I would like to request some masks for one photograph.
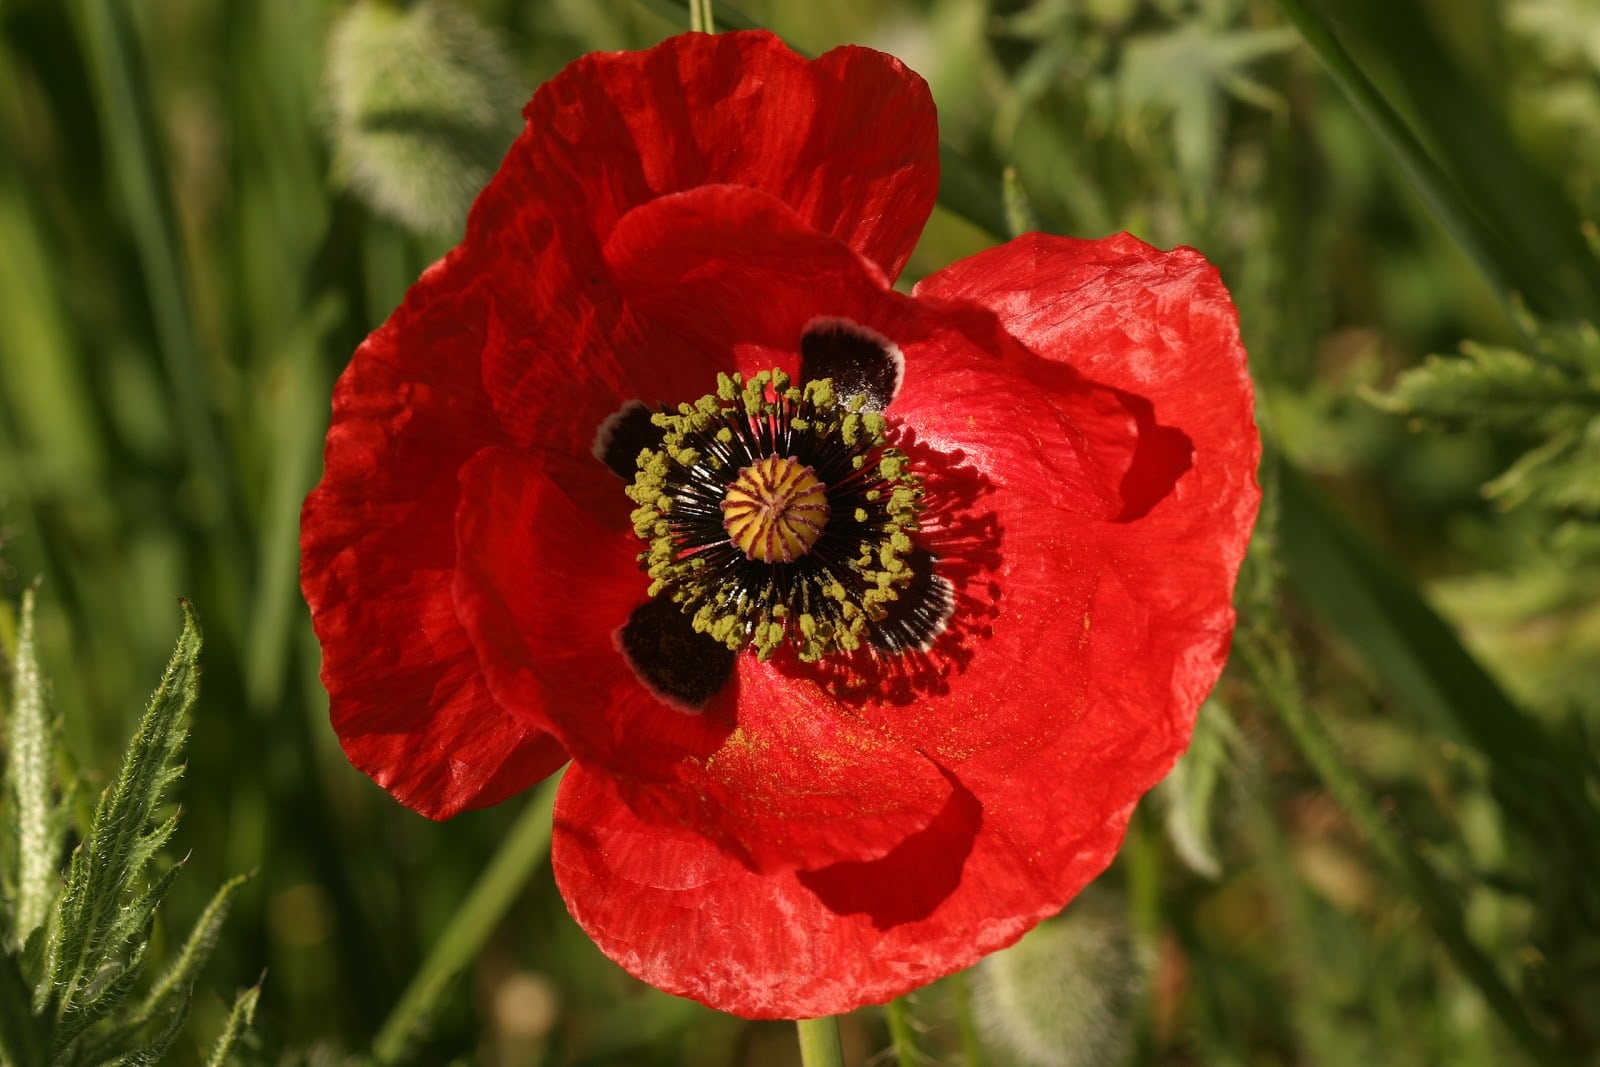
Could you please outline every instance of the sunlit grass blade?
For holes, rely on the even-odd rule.
[[[1509,307],[1513,294],[1522,294],[1534,308],[1555,316],[1595,318],[1600,271],[1584,245],[1576,214],[1565,208],[1559,189],[1524,163],[1509,136],[1493,140],[1493,156],[1486,155],[1486,142],[1500,125],[1481,100],[1474,101],[1463,85],[1441,96],[1441,64],[1432,64],[1429,75],[1413,79],[1418,84],[1435,83],[1423,102],[1423,132],[1441,156],[1435,156],[1348,49],[1313,0],[1278,0],[1278,4],[1370,128],[1379,136],[1423,202]],[[1371,37],[1388,51],[1393,68],[1403,71],[1418,66],[1418,49],[1435,56],[1439,52],[1425,26],[1414,16],[1401,27],[1396,22],[1405,6],[1384,6],[1382,29]]]
[[[441,935],[375,1037],[371,1056],[380,1064],[397,1062],[425,1029],[441,995],[478,952],[537,867],[546,860],[552,835],[555,798],[561,777],[558,773],[541,784],[473,889]]]
[[[70,5],[89,72],[93,78],[96,104],[117,193],[127,212],[179,426],[190,461],[223,505],[222,513],[228,517],[218,549],[237,552],[240,546],[236,494],[208,400],[208,375],[201,359],[184,278],[179,241],[147,87],[138,72],[139,57],[128,10],[110,0],[78,0]]]

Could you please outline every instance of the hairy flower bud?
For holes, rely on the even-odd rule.
[[[445,233],[459,230],[475,195],[487,181],[521,126],[516,104],[527,94],[495,34],[450,0],[416,0],[413,4],[360,0],[343,13],[330,34],[327,68],[337,175],[375,208],[414,230]]]
[[[1135,951],[1124,912],[1125,904],[1115,893],[1091,887],[1059,916],[1039,925],[1014,945],[983,960],[973,972],[977,1024],[986,1041],[1029,1067],[1094,1067],[1122,1062],[1130,1044],[1133,1011],[1148,973]]]

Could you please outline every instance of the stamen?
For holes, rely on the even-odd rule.
[[[762,660],[788,641],[805,661],[859,648],[865,641],[894,652],[910,643],[879,634],[880,627],[902,628],[890,617],[890,607],[912,584],[918,572],[911,564],[921,489],[903,454],[887,444],[887,419],[860,395],[841,402],[827,378],[796,388],[781,370],[751,376],[719,376],[717,392],[652,417],[662,432],[660,447],[640,450],[630,496],[638,505],[633,514],[635,532],[649,546],[639,559],[652,580],[648,594],[676,602],[697,630],[735,650],[751,646]]]

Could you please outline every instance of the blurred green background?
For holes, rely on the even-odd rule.
[[[1193,244],[1219,265],[1239,304],[1269,450],[1265,517],[1241,587],[1238,651],[1180,771],[1141,810],[1119,861],[1089,901],[1008,958],[913,997],[906,1006],[926,1062],[1084,1064],[1497,1064],[1600,1061],[1600,840],[1595,760],[1600,689],[1600,347],[1593,335],[1600,275],[1585,239],[1600,199],[1600,7],[1588,0],[825,0],[750,3],[743,12],[810,53],[851,41],[895,52],[931,82],[946,144],[960,155],[906,280],[1000,240],[999,174],[1010,165],[1042,228],[1088,237],[1126,229],[1158,245]],[[185,1058],[210,1041],[236,991],[267,971],[252,1055],[262,1063],[333,1063],[364,1050],[525,800],[435,826],[402,809],[345,762],[327,722],[316,647],[296,585],[299,505],[317,476],[333,378],[453,234],[414,232],[347,185],[363,150],[328,76],[332,27],[374,9],[326,0],[0,0],[0,591],[8,602],[40,576],[40,640],[87,807],[109,773],[178,630],[177,596],[196,603],[208,637],[176,848],[189,854],[157,939],[178,937],[224,877],[259,870],[240,897],[196,1005]],[[645,989],[603,959],[569,920],[545,868],[435,1011],[416,1063],[777,1064],[795,1061],[792,1026],[745,1023]],[[681,10],[621,0],[435,0],[391,15],[449,6],[484,32],[438,45],[490,80],[499,48],[510,123],[531,89],[583,51],[648,46],[685,25]],[[889,1047],[879,1011],[845,1020],[846,1054],[857,1063]]]

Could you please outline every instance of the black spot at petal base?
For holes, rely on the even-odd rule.
[[[936,573],[934,556],[920,547],[913,550],[907,561],[913,573],[912,579],[886,607],[886,615],[872,626],[870,641],[874,646],[892,652],[927,651],[946,629],[954,609],[954,592],[950,582]]]
[[[721,642],[694,629],[690,618],[667,598],[653,598],[635,608],[619,633],[620,646],[630,665],[643,683],[664,700],[685,710],[699,711],[716,695],[732,676],[736,654]]]
[[[898,390],[903,372],[903,358],[897,347],[870,329],[842,318],[818,318],[807,325],[802,335],[800,346],[803,382],[831,378],[836,394],[843,399],[864,394],[869,409],[880,411],[885,410]]]
[[[597,432],[592,451],[610,470],[625,481],[631,481],[635,474],[638,454],[645,449],[659,448],[665,432],[652,422],[653,411],[639,400],[630,400],[603,422]]]

